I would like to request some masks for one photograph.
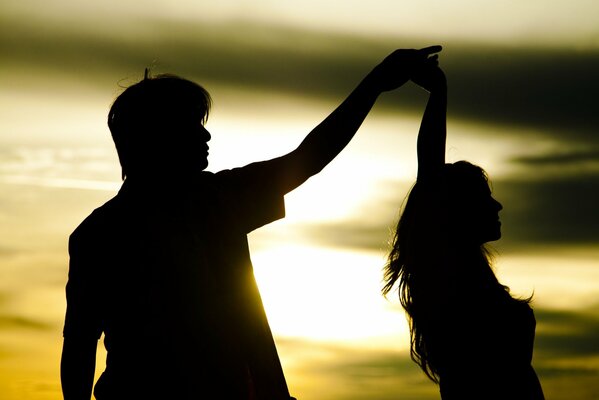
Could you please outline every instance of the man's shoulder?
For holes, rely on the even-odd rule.
[[[80,223],[70,236],[70,241],[73,242],[83,241],[89,238],[95,238],[103,236],[107,230],[113,229],[123,214],[123,207],[117,195],[98,208],[97,208]]]

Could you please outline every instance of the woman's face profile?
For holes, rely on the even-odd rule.
[[[465,240],[479,244],[497,240],[501,238],[501,225],[499,217],[499,211],[504,207],[493,197],[487,181],[481,177],[481,179],[475,182],[470,182],[462,192],[457,194],[453,202],[454,210],[454,218],[451,219],[455,229],[459,232],[458,236]]]
[[[501,238],[501,224],[499,216],[499,212],[504,207],[493,197],[488,185],[485,185],[486,189],[486,194],[480,197],[480,206],[477,211],[478,212],[479,222],[475,225],[479,235],[481,244],[484,243],[497,240]]]

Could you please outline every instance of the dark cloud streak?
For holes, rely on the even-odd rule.
[[[494,196],[505,206],[500,214],[503,236],[501,240],[493,244],[504,252],[513,252],[541,246],[566,245],[596,246],[599,241],[599,214],[596,207],[599,202],[599,174],[583,173],[575,175],[551,176],[543,178],[519,179],[508,178],[492,180]],[[398,218],[400,207],[408,191],[404,183],[389,181],[386,186],[388,190],[384,197],[376,197],[371,199],[358,210],[356,219],[340,222],[306,225],[298,228],[307,239],[323,245],[378,251],[386,251]]]
[[[370,68],[396,46],[417,46],[433,43],[421,38],[363,37],[240,23],[206,24],[177,23],[165,20],[111,21],[111,28],[84,24],[60,24],[50,21],[32,20],[26,21],[0,16],[0,50],[4,55],[1,65],[25,66],[47,72],[51,79],[53,71],[93,85],[114,87],[121,80],[157,61],[157,72],[167,70],[208,83],[224,84],[252,91],[272,90],[295,95],[323,99],[341,99]],[[594,163],[599,157],[599,115],[596,111],[596,94],[599,90],[596,72],[599,68],[599,53],[595,50],[581,51],[574,49],[539,49],[459,43],[443,43],[445,47],[441,62],[447,73],[450,84],[450,114],[454,117],[491,124],[530,128],[530,139],[536,141],[544,135],[563,144],[564,148],[540,155],[524,155],[511,160],[534,171],[537,167]],[[588,171],[570,175],[494,182],[496,193],[505,206],[502,216],[505,228],[503,244],[525,246],[535,243],[571,243],[596,244],[599,240],[596,206],[599,202],[598,175]],[[382,210],[380,214],[367,213],[366,223],[349,221],[342,226],[328,225],[306,226],[305,231],[314,239],[335,245],[381,249],[386,247],[390,229],[403,198],[402,194],[370,206],[372,210]],[[412,85],[397,93],[383,98],[380,107],[390,110],[401,108],[421,113],[426,96]],[[389,194],[399,193],[391,183]]]
[[[141,71],[156,60],[159,67],[206,82],[222,83],[252,90],[275,90],[295,95],[341,99],[369,69],[395,47],[427,45],[437,40],[418,38],[363,37],[240,23],[196,24],[164,20],[112,21],[111,27],[82,28],[85,24],[80,21],[77,29],[44,21],[22,21],[0,16],[0,50],[4,55],[3,63],[32,66],[45,70],[71,74],[74,79],[107,82],[115,82],[134,71]],[[450,114],[455,117],[495,124],[502,124],[533,128],[562,139],[565,131],[569,140],[584,142],[595,148],[599,147],[596,129],[599,125],[599,115],[596,111],[596,95],[599,91],[599,79],[595,78],[599,65],[599,52],[595,50],[581,51],[574,49],[538,49],[453,42],[447,42],[441,60],[450,81]],[[399,106],[416,111],[421,110],[424,97],[412,87],[392,96],[386,96],[381,106],[394,110]]]
[[[0,315],[0,330],[15,329],[45,330],[52,328],[51,326],[45,323],[35,320],[19,316],[7,315]]]
[[[540,245],[552,245],[559,244],[596,246],[599,241],[599,214],[596,207],[599,202],[599,174],[584,174],[560,176],[536,180],[497,180],[493,184],[497,198],[505,205],[500,215],[503,222],[504,237],[501,244],[513,249],[533,244]]]
[[[311,364],[309,368],[300,372],[305,378],[326,379],[327,382],[334,382],[325,393],[313,393],[313,398],[341,399],[346,400],[374,399],[387,400],[399,398],[409,400],[430,400],[438,398],[438,389],[432,382],[428,380],[416,364],[412,362],[407,351],[361,349],[340,344],[324,343],[278,338],[277,342],[281,353],[295,353],[300,354],[304,357],[309,357],[310,353],[319,354],[318,361]],[[397,343],[397,348],[405,350],[408,343]]]
[[[599,51],[580,52],[575,49],[544,49],[487,47],[466,47],[456,46],[455,50],[451,49],[443,63],[446,69],[450,85],[450,112],[455,115],[486,122],[504,123],[543,129],[553,133],[567,133],[567,139],[586,138],[596,146],[598,142],[596,132],[599,125],[599,115],[596,111],[597,107],[596,91],[599,87],[599,79],[595,76],[599,65]]]
[[[397,350],[370,350],[351,348],[341,345],[283,338],[277,338],[281,354],[301,354],[304,358],[312,354],[319,354],[318,363],[314,363],[304,374],[312,374],[320,378],[326,377],[326,381],[341,383],[331,388],[343,399],[377,398],[396,398],[389,395],[391,393],[404,399],[429,399],[438,398],[438,388],[427,379],[415,363],[411,361],[407,350],[408,342],[397,344]],[[599,352],[599,321],[595,309],[574,312],[554,309],[535,308],[537,327],[533,364],[547,393],[551,393],[557,387],[568,387],[570,396],[577,399],[590,398],[589,394],[597,392],[592,383],[599,374],[599,366],[595,360]],[[592,386],[572,385],[571,379],[581,379]],[[348,388],[355,396],[346,393],[338,388]],[[382,387],[386,389],[384,393],[379,391]]]
[[[512,161],[517,163],[534,167],[536,166],[557,165],[578,165],[585,164],[590,162],[594,163],[599,162],[599,149],[592,149],[590,150],[567,151],[563,151],[531,156],[522,156],[513,158]]]
[[[538,332],[535,342],[536,351],[540,353],[540,358],[557,357],[572,357],[576,356],[585,357],[595,357],[599,355],[599,318],[595,315],[587,313],[563,311],[557,310],[540,309],[535,312],[538,324],[537,328]]]

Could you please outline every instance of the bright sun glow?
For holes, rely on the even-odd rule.
[[[273,248],[254,253],[253,260],[257,280],[273,332],[278,336],[299,337],[310,340],[325,340],[339,342],[370,341],[372,346],[389,346],[399,348],[407,343],[407,326],[403,312],[394,298],[387,300],[380,295],[381,281],[381,271],[384,261],[380,255],[365,253],[338,251],[333,249],[294,245]]]

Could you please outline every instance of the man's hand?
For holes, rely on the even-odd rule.
[[[437,56],[433,54],[441,51],[442,47],[437,45],[419,49],[400,49],[395,51],[388,56],[378,65],[373,70],[368,77],[372,85],[380,92],[390,91],[398,88],[412,78],[413,74],[422,69],[436,64]]]

